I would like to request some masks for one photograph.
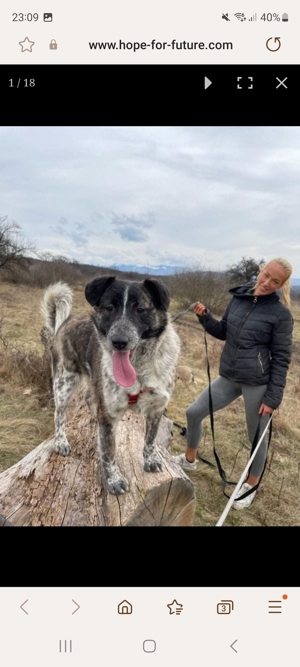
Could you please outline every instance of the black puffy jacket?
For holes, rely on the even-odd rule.
[[[253,296],[253,283],[249,283],[229,290],[233,297],[227,307],[222,320],[215,319],[208,310],[206,316],[198,316],[199,320],[209,334],[221,340],[226,340],[221,356],[219,371],[220,375],[230,380],[251,385],[268,384],[262,402],[275,410],[281,403],[288,369],[291,359],[293,320],[290,310],[280,302],[277,292],[264,296]]]

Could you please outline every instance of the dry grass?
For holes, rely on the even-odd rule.
[[[40,310],[40,303],[44,290],[36,287],[30,287],[5,283],[0,283],[0,318],[3,317],[3,333],[9,340],[11,344],[31,352],[43,353],[43,348],[40,337],[40,332],[44,322]],[[75,296],[73,310],[74,314],[82,312],[90,308],[84,297],[84,287],[77,287],[73,290]]]
[[[300,300],[293,302],[292,311],[293,316],[294,320],[293,339],[299,343],[300,345]]]
[[[30,387],[19,387],[14,383],[7,381],[1,384],[0,403],[0,430],[1,434],[0,451],[0,472],[15,464],[35,447],[50,436],[53,431],[53,415],[52,411],[41,406],[39,394]],[[31,393],[23,393],[27,391]]]
[[[300,373],[300,359],[296,351],[293,356],[288,375],[286,388],[281,406],[274,414],[273,423],[273,432],[266,470],[254,502],[246,512],[229,511],[224,526],[291,526],[300,525],[300,502],[299,495],[300,473],[300,423],[299,419]],[[181,425],[186,426],[185,412],[187,407],[208,384],[207,366],[203,330],[197,323],[193,314],[189,314],[175,325],[182,341],[182,352],[180,362],[193,368],[198,384],[186,389],[182,383],[177,383],[168,407],[168,416]],[[246,429],[243,399],[240,398],[229,406],[214,415],[216,449],[228,479],[237,482],[249,459],[249,443]],[[228,500],[222,491],[221,480],[216,467],[211,467],[200,461],[196,471],[188,474],[195,485],[197,502],[195,521],[195,526],[211,526],[215,525],[223,511]],[[215,464],[209,416],[203,421],[203,434],[198,452],[201,457]],[[207,336],[211,381],[218,376],[219,358],[224,343]],[[175,426],[171,453],[185,452],[186,440]],[[298,301],[293,306],[292,310],[295,321],[294,340],[300,339],[300,305]],[[228,485],[226,492],[230,495],[232,487]],[[297,327],[297,316],[299,320],[299,327]]]
[[[48,396],[32,375],[21,372],[22,363],[12,364],[9,353],[13,347],[21,354],[23,361],[27,358],[33,367],[42,368],[43,348],[40,337],[43,319],[39,311],[43,290],[33,287],[0,284],[0,314],[3,318],[2,327],[3,334],[9,342],[10,350],[2,349],[0,359],[0,428],[1,432],[0,453],[0,471],[10,467],[53,433],[53,408]],[[300,506],[299,495],[300,473],[300,423],[299,419],[300,387],[300,302],[295,302],[292,310],[295,321],[294,334],[295,345],[283,401],[273,420],[273,433],[266,472],[254,502],[248,510],[243,512],[229,511],[224,526],[291,526],[300,525]],[[168,409],[168,416],[181,425],[186,426],[185,412],[188,406],[208,384],[206,356],[203,331],[194,314],[190,313],[174,324],[183,343],[179,363],[191,367],[197,381],[186,388],[182,382],[177,381]],[[229,479],[237,482],[249,458],[249,446],[246,429],[243,399],[241,398],[214,416],[217,451]],[[200,461],[197,470],[189,475],[195,486],[197,500],[196,505],[195,526],[215,526],[228,500],[222,492],[221,481],[216,467],[211,467]],[[218,376],[219,359],[224,343],[207,336],[211,380]],[[203,435],[199,450],[200,456],[215,464],[209,417],[203,421]],[[80,313],[90,309],[84,297],[83,286],[75,288],[73,312]],[[185,451],[185,438],[180,433],[180,429],[174,426],[174,434],[171,448],[172,453]],[[181,309],[174,301],[171,305],[171,312],[175,314]],[[229,495],[233,487],[226,487]],[[44,371],[47,376],[46,365]]]

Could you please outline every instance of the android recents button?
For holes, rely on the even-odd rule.
[[[150,639],[146,640],[144,640],[143,645],[143,650],[150,653],[156,651],[156,643],[154,640]]]

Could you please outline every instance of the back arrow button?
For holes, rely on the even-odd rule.
[[[236,649],[234,648],[234,644],[238,641],[236,640],[229,646],[237,653]]]
[[[27,599],[26,601],[21,604],[23,605],[20,605],[20,607],[24,613],[26,613],[28,616],[28,612],[24,609],[24,605],[29,601]]]

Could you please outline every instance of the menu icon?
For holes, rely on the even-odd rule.
[[[272,600],[270,601],[269,602],[269,612],[267,613],[282,613],[281,610],[281,604],[282,604],[281,600]]]
[[[268,613],[282,613],[281,609],[282,607],[282,599],[285,600],[289,599],[287,594],[283,594],[281,600],[269,600],[268,609]]]

